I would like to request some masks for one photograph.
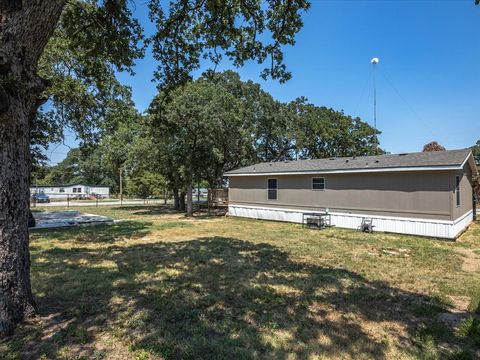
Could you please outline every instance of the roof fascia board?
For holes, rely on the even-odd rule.
[[[478,175],[478,169],[476,165],[475,159],[473,155],[473,152],[470,152],[462,164],[462,169],[468,161],[470,164],[470,166],[474,175]]]
[[[410,167],[388,168],[361,169],[341,170],[328,170],[324,171],[320,170],[302,171],[276,172],[241,173],[225,174],[226,177],[243,176],[259,176],[282,175],[298,175],[321,174],[338,174],[351,173],[394,172],[417,171],[432,171],[459,170],[463,168],[463,166],[454,165],[456,166],[444,166],[422,167]]]
[[[469,152],[468,154],[462,163],[461,165],[462,169],[468,160],[469,160],[470,156],[473,156],[472,153],[473,152]]]

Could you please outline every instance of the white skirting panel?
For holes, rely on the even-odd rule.
[[[473,211],[470,211],[454,221],[408,218],[385,216],[331,212],[331,219],[332,225],[339,227],[357,229],[359,228],[363,218],[373,218],[373,223],[376,231],[389,232],[434,237],[454,239],[473,221]],[[309,212],[306,210],[261,207],[238,205],[230,204],[228,214],[233,216],[300,223],[302,222],[302,212]]]
[[[453,225],[451,228],[451,238],[455,238],[458,236],[472,223],[473,219],[473,209],[462,216],[455,220]]]

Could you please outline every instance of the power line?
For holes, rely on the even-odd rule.
[[[419,115],[410,104],[406,99],[406,98],[402,96],[398,90],[382,70],[380,73],[402,101],[404,102],[412,113],[423,126],[429,131],[431,136],[432,135],[434,139],[436,136],[432,130],[427,124]]]
[[[55,154],[64,155],[68,155],[68,153],[62,152],[53,151],[49,153],[51,154]]]

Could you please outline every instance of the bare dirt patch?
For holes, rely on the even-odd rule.
[[[470,302],[470,298],[466,296],[449,296],[453,306],[450,307],[448,312],[443,312],[438,315],[438,320],[448,325],[452,328],[458,328],[462,321],[464,321],[467,317],[471,315],[468,310],[468,307]]]
[[[369,255],[381,257],[382,256],[390,256],[409,257],[411,252],[411,250],[410,249],[402,248],[395,248],[391,247],[383,248],[370,247],[368,251]]]
[[[463,256],[463,259],[462,270],[466,272],[479,272],[480,270],[480,257],[476,256],[475,250],[463,248],[458,248],[454,250]]]

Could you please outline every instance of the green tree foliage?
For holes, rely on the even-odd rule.
[[[237,161],[227,170],[263,161],[279,161],[298,158],[320,158],[336,156],[370,155],[384,152],[378,145],[378,138],[379,132],[359,118],[353,118],[341,112],[324,107],[319,107],[309,103],[306,98],[301,97],[287,104],[277,101],[257,84],[250,81],[241,81],[239,75],[231,70],[222,73],[212,74],[206,74],[203,78],[213,82],[223,88],[241,101],[241,128],[246,137],[241,148],[237,147],[236,155],[241,151],[242,156],[237,156]]]
[[[61,139],[62,128],[67,127],[74,130],[81,140],[90,143],[98,140],[103,130],[115,127],[115,114],[131,106],[130,89],[120,84],[116,78],[116,71],[126,71],[132,73],[135,60],[143,56],[147,43],[152,44],[153,57],[158,61],[158,68],[153,75],[163,89],[171,89],[191,79],[190,73],[200,67],[200,60],[207,57],[215,67],[224,56],[239,66],[252,59],[262,63],[269,59],[269,67],[263,70],[262,76],[285,81],[291,77],[283,62],[282,45],[294,45],[295,34],[302,28],[301,13],[309,8],[309,3],[303,0],[287,1],[279,0],[270,2],[265,7],[260,0],[239,1],[193,0],[170,1],[168,5],[158,0],[147,1],[150,19],[156,24],[157,31],[147,39],[139,22],[133,17],[132,3],[126,0],[115,1],[73,0],[65,5],[59,23],[40,60],[38,73],[50,84],[43,95],[50,100],[34,119],[32,126],[32,154],[37,159],[42,160],[39,147]],[[271,35],[271,42],[267,37],[258,35],[266,31]]]
[[[135,156],[139,142],[145,138],[144,122],[144,118],[134,110],[129,115],[130,117],[124,118],[123,121],[119,121],[116,129],[108,132],[103,137],[98,146],[103,151],[103,162],[105,170],[115,175],[115,185],[112,191],[118,194],[119,190],[119,174],[121,169],[126,176],[131,171],[130,169],[135,162]],[[148,153],[147,151],[143,157],[139,156],[138,164],[143,164]]]
[[[253,143],[255,150],[257,161],[279,161],[293,158],[295,147],[293,128],[295,124],[294,119],[294,114],[285,104],[273,99],[271,95],[262,91],[259,97],[254,120],[251,127],[251,131],[255,140]]]
[[[424,145],[422,152],[426,152],[441,151],[445,151],[446,149],[445,147],[440,144],[436,141],[432,141]]]
[[[302,28],[301,12],[308,10],[310,3],[304,0],[294,0],[288,1],[276,0],[265,3],[260,0],[230,0],[226,1],[210,0],[196,0],[170,1],[167,9],[163,7],[160,0],[149,0],[150,16],[157,26],[157,33],[152,36],[153,53],[159,64],[155,76],[164,88],[191,80],[190,73],[200,67],[200,59],[206,58],[215,66],[225,57],[231,60],[235,66],[242,66],[250,59],[262,64],[268,60],[269,66],[264,69],[261,75],[265,78],[270,77],[284,82],[291,77],[283,62],[282,45],[294,45],[296,33]],[[259,34],[269,33],[270,39],[265,42],[266,37]]]
[[[303,159],[316,158],[339,157],[357,156],[378,154],[384,152],[378,146],[378,141],[377,136],[381,133],[356,116],[356,118],[346,115],[341,111],[336,111],[330,108],[316,106],[308,103],[305,98],[299,98],[288,105],[296,115],[294,129],[295,146],[298,157]]]
[[[291,2],[275,1],[265,7],[258,1],[239,1],[223,2],[198,0],[188,1],[171,1],[168,6],[154,0],[148,2],[150,18],[156,25],[158,31],[149,38],[144,37],[142,26],[132,15],[132,9],[128,1],[92,1],[75,0],[67,3],[63,10],[60,21],[40,60],[38,70],[39,74],[49,85],[42,95],[49,100],[46,105],[40,108],[32,123],[31,138],[31,152],[34,170],[39,171],[38,165],[47,160],[41,149],[50,144],[63,140],[63,129],[67,128],[74,131],[83,144],[92,145],[99,142],[102,136],[109,137],[107,141],[111,148],[107,152],[109,171],[117,172],[126,160],[126,152],[119,151],[118,145],[132,142],[125,138],[125,126],[120,124],[124,118],[131,118],[133,106],[130,89],[120,84],[116,78],[116,71],[126,71],[133,74],[135,59],[142,57],[147,43],[153,44],[153,53],[159,64],[154,76],[160,87],[169,91],[191,79],[190,72],[199,68],[200,58],[209,58],[215,67],[225,56],[239,67],[250,58],[262,63],[270,56],[270,67],[261,72],[264,78],[269,76],[284,81],[291,77],[283,62],[282,45],[294,44],[294,36],[302,26],[300,13],[309,8],[309,3],[301,0]],[[231,91],[239,95],[234,86],[241,84],[242,95],[252,100],[261,92],[267,106],[274,102],[270,95],[263,93],[257,84],[241,82],[237,74],[229,72],[235,79],[229,81],[226,76],[221,77]],[[223,163],[230,168],[242,165],[242,160],[228,166],[233,159],[224,158]],[[272,42],[256,36],[266,30],[270,31]],[[117,142],[110,137],[113,133],[121,138]],[[221,177],[221,170],[217,169],[217,178]],[[243,23],[232,19],[244,19]],[[225,150],[217,153],[228,154]]]
[[[30,131],[30,152],[31,164],[30,171],[39,171],[48,159],[43,150],[47,148],[52,143],[57,143],[61,141],[63,136],[62,126],[55,122],[50,121],[50,118],[41,108],[34,120],[35,124]]]
[[[32,175],[32,185],[55,185],[80,183],[88,185],[102,185],[109,186],[114,193],[118,188],[117,182],[119,175],[109,170],[105,155],[105,148],[101,146],[96,146],[89,148],[76,148],[69,151],[66,158],[58,164],[50,167],[46,166],[39,167]]]
[[[142,172],[133,174],[128,177],[126,184],[126,191],[130,196],[134,196],[146,199],[147,198],[152,197],[159,198],[165,196],[166,191],[166,182],[164,177],[160,174],[156,172],[152,171],[142,171]]]
[[[80,164],[82,155],[80,149],[71,149],[68,153],[66,158],[58,164],[54,166],[42,169],[43,176],[40,174],[33,173],[32,178],[35,185],[51,185],[68,184],[76,182],[81,182],[83,179],[82,175],[83,171],[80,170]]]
[[[32,124],[31,144],[33,160],[42,160],[39,148],[53,142],[62,140],[62,129],[67,128],[74,131],[83,142],[91,144],[99,140],[101,134],[116,127],[116,121],[133,107],[130,89],[120,84],[116,78],[116,72],[125,70],[133,74],[134,60],[143,56],[144,50],[142,29],[137,20],[133,18],[127,1],[107,1],[101,7],[94,1],[73,0],[66,5],[54,34],[48,43],[39,62],[38,73],[49,85],[42,95],[49,99],[46,105],[40,108]]]
[[[37,166],[32,175],[32,182],[42,185],[48,185],[78,183],[109,186],[112,193],[119,193],[119,173],[121,169],[128,173],[130,168],[138,171],[139,166],[145,163],[145,159],[152,146],[142,154],[138,154],[139,142],[145,138],[145,120],[132,106],[118,113],[119,118],[115,120],[115,128],[105,132],[100,141],[74,149],[70,150],[65,159],[55,166]]]
[[[480,140],[478,140],[475,145],[471,147],[472,153],[475,159],[478,168],[479,166],[480,168]],[[480,201],[480,175],[474,179],[474,190],[476,194],[478,201]]]
[[[157,124],[162,128],[165,139],[160,144],[164,146],[162,150],[167,154],[171,154],[170,163],[177,168],[185,182],[188,197],[187,206],[187,213],[192,214],[192,205],[191,192],[193,184],[196,180],[207,179],[214,183],[220,181],[225,167],[231,159],[242,154],[232,155],[245,138],[241,131],[241,102],[229,93],[224,91],[221,87],[205,80],[200,80],[185,85],[172,92],[167,103],[160,109],[153,107],[151,112]]]
[[[214,83],[233,96],[241,102],[239,123],[237,125],[244,138],[236,140],[236,150],[231,152],[236,156],[225,164],[225,171],[261,161],[269,161],[280,160],[289,156],[292,149],[292,145],[289,139],[293,136],[288,132],[289,116],[291,116],[283,104],[276,100],[268,93],[261,89],[260,85],[250,81],[242,81],[237,73],[232,71],[226,71],[218,74],[206,73],[202,78]],[[226,148],[231,148],[230,139],[226,138],[222,145]]]
[[[478,140],[475,145],[471,147],[472,152],[473,156],[477,159],[477,163],[480,163],[480,140]]]

